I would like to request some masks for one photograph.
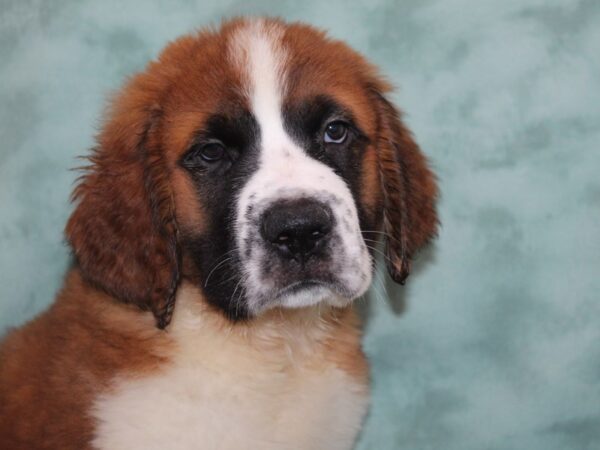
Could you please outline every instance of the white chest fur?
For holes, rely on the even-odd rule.
[[[179,449],[350,449],[362,422],[368,403],[366,385],[322,357],[318,343],[326,339],[330,326],[311,311],[299,312],[291,318],[269,318],[240,330],[230,326],[216,314],[208,311],[198,301],[197,293],[187,286],[178,297],[175,317],[169,331],[176,349],[172,362],[150,374],[135,376],[123,376],[115,381],[113,388],[98,399],[92,411],[97,423],[94,446],[99,449],[121,450]]]

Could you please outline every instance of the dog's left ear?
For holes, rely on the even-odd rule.
[[[412,256],[436,234],[438,222],[435,206],[438,191],[435,176],[429,168],[426,159],[410,132],[403,123],[399,112],[386,98],[380,89],[372,89],[379,124],[378,128],[377,149],[383,196],[383,228],[385,235],[387,263],[388,270],[393,280],[403,285],[410,272]]]
[[[122,301],[153,312],[160,328],[166,327],[171,319],[179,277],[179,256],[176,223],[168,170],[162,152],[157,130],[161,112],[156,100],[159,93],[156,81],[147,74],[141,74],[132,79],[111,105],[106,123],[97,139],[98,144],[90,158],[91,164],[72,195],[77,205],[67,224],[66,236],[73,249],[80,270],[86,280]]]

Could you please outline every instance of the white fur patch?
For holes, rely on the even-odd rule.
[[[281,305],[292,307],[304,306],[321,300],[339,307],[364,294],[371,282],[372,261],[361,235],[357,211],[353,197],[345,182],[328,166],[311,157],[291,139],[284,129],[282,117],[282,99],[285,94],[286,65],[288,55],[281,41],[283,31],[279,25],[258,20],[249,22],[235,33],[230,46],[230,59],[246,74],[247,82],[246,90],[253,113],[259,125],[261,140],[259,167],[239,194],[236,221],[238,250],[245,271],[242,282],[250,311],[258,314],[263,308]],[[332,233],[340,243],[332,255],[338,264],[336,274],[339,284],[345,287],[345,296],[324,287],[312,295],[301,291],[287,296],[278,302],[265,302],[265,298],[273,294],[276,288],[262,272],[266,255],[264,249],[256,237],[258,232],[256,224],[252,219],[258,217],[272,202],[300,197],[312,197],[328,204],[334,215],[336,226]]]
[[[316,342],[327,336],[329,330],[313,310],[296,322],[287,320],[262,322],[241,334],[218,313],[206,308],[196,287],[185,284],[180,287],[173,319],[167,331],[175,346],[172,362],[149,376],[131,376],[116,380],[112,388],[95,402],[93,416],[97,424],[93,446],[102,450],[118,450],[259,449],[263,450],[308,449],[350,449],[360,428],[368,404],[367,387],[358,383],[331,363],[324,362],[314,351]]]

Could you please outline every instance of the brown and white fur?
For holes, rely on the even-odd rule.
[[[374,242],[383,236],[389,273],[402,284],[410,269],[410,257],[436,233],[435,181],[425,159],[391,103],[384,97],[390,89],[370,64],[344,44],[311,27],[270,19],[240,19],[174,41],[144,72],[134,76],[114,99],[86,171],[74,193],[77,204],[65,231],[74,254],[74,264],[54,305],[30,323],[9,333],[0,347],[0,440],[4,449],[349,449],[353,445],[368,407],[368,369],[360,344],[360,326],[350,303],[365,293],[371,281]]]

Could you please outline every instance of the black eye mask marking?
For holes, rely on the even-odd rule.
[[[246,110],[240,113],[228,114],[216,114],[209,118],[203,128],[197,134],[188,150],[179,163],[188,173],[194,184],[203,213],[203,228],[202,233],[189,230],[182,236],[182,245],[195,266],[191,280],[202,289],[208,301],[220,309],[233,320],[245,319],[248,313],[239,299],[243,299],[243,289],[240,279],[242,271],[235,249],[235,232],[234,228],[236,209],[235,201],[238,193],[258,167],[260,140],[259,126],[251,113]],[[206,161],[196,154],[202,147],[215,141],[224,146],[224,155],[216,161]]]
[[[252,115],[245,111],[235,115],[215,114],[208,119],[203,129],[199,131],[189,148],[180,161],[180,165],[192,172],[206,172],[221,177],[229,171],[243,154],[247,152],[258,139],[258,125]]]

